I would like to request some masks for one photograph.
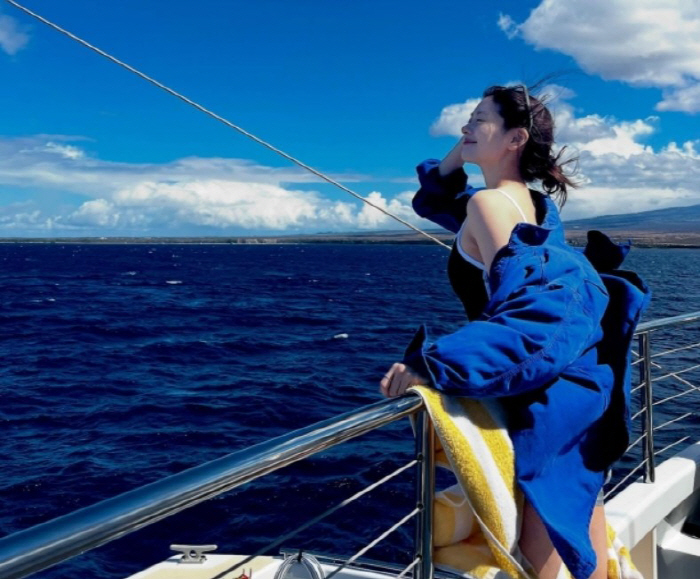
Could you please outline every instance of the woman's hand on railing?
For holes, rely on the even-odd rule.
[[[415,385],[429,385],[429,380],[420,375],[408,366],[401,363],[394,363],[389,370],[384,376],[380,382],[380,391],[384,397],[395,397],[404,394],[409,387]]]

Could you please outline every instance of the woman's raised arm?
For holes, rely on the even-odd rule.
[[[463,138],[462,136],[451,150],[440,163],[439,168],[439,172],[441,176],[445,176],[462,167],[463,167],[464,163],[461,152],[463,142]]]

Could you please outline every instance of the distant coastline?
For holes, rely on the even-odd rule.
[[[372,233],[316,234],[266,236],[232,236],[168,237],[64,237],[42,238],[0,238],[0,243],[46,243],[79,244],[217,244],[254,245],[297,244],[429,244],[434,242],[414,232],[391,231]],[[631,241],[634,246],[641,247],[670,248],[700,248],[700,233],[629,231],[606,231],[614,241]],[[566,238],[572,245],[581,246],[586,244],[586,232],[578,229],[566,231]],[[441,231],[429,231],[430,234],[448,244],[452,242],[454,235]]]
[[[565,236],[572,245],[585,246],[587,230],[600,230],[616,241],[631,241],[636,247],[677,248],[700,248],[700,204],[688,206],[674,207],[627,214],[605,215],[589,218],[564,221]],[[276,244],[431,244],[431,240],[411,230],[382,230],[384,231],[302,234],[258,235],[172,236],[54,237],[50,238],[14,237],[0,238],[0,243],[123,244],[239,244],[243,245]],[[452,244],[455,235],[441,229],[429,229],[428,233],[446,243]]]

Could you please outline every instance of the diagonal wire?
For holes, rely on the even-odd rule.
[[[215,576],[211,579],[219,579],[243,566],[255,558],[278,546],[289,539],[343,507],[349,504],[384,483],[390,480],[399,474],[417,464],[418,461],[414,459],[381,479],[373,483],[362,490],[306,522],[300,526],[270,543],[251,555]]]
[[[686,395],[691,393],[700,391],[700,388],[696,387],[691,384],[691,388],[686,390],[682,392],[668,397],[656,402],[654,402],[652,406],[656,406],[666,402]]]
[[[628,452],[642,440],[647,436],[646,432],[640,436],[632,443],[629,445],[625,451],[625,455]]]
[[[687,380],[675,374],[672,376],[677,380],[681,382],[681,383],[691,387],[692,388],[697,389],[699,388]]]
[[[641,462],[633,469],[621,480],[609,491],[605,493],[604,498],[607,499],[611,495],[625,482],[636,472],[642,467],[644,466],[647,461],[645,460]]]
[[[670,444],[658,451],[654,453],[654,456],[657,456],[675,446],[684,442],[690,438],[690,436],[686,436]]]
[[[700,346],[700,342],[680,347],[673,349],[668,350],[652,355],[651,358],[656,358],[681,351],[692,349]]]
[[[352,563],[401,526],[421,511],[421,507],[416,507],[415,509],[377,537],[345,562],[340,565],[329,574],[326,577],[326,579],[331,579],[343,569]]]
[[[647,411],[647,406],[645,406],[642,408],[636,413],[631,416],[630,420],[634,420]]]
[[[286,159],[356,198],[422,235],[434,242],[448,249],[452,248],[440,240],[369,200],[333,179],[278,148],[219,115],[207,109],[196,102],[111,55],[50,21],[13,0],[4,0],[32,17],[47,25],[143,79],[238,132]]]
[[[633,469],[621,480],[609,491],[604,495],[605,499],[606,499],[610,496],[631,477],[642,467],[648,462],[648,458],[641,462]],[[654,456],[657,456],[675,446],[684,442],[690,438],[690,436],[686,436],[668,445],[662,449],[654,453]]]
[[[396,578],[397,579],[401,579],[414,567],[421,561],[421,558],[415,558],[413,562],[406,567],[400,573]]]
[[[693,414],[693,412],[689,412],[673,419],[667,421],[660,425],[654,427],[653,430],[656,431],[660,430],[664,428],[669,425],[684,419]]]
[[[652,383],[672,376],[677,377],[677,375],[692,371],[700,368],[700,364],[696,364],[687,368],[681,369],[683,370],[673,371],[661,376],[655,377],[652,379]]]

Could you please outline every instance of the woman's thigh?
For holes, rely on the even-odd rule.
[[[556,579],[562,564],[561,559],[552,544],[545,527],[535,509],[526,501],[524,509],[522,530],[519,545],[523,554],[535,570],[539,579]],[[607,532],[603,506],[595,506],[590,526],[590,533],[591,541],[597,557],[597,567],[590,579],[607,579]]]
[[[591,579],[607,579],[608,575],[607,568],[608,557],[607,554],[608,550],[607,541],[607,527],[603,505],[597,505],[594,510],[590,526],[590,533],[591,541],[597,557],[597,566],[595,572],[591,575]]]
[[[535,571],[539,579],[556,579],[557,575],[562,564],[561,559],[551,542],[545,527],[535,509],[526,501],[524,507],[522,528],[519,543],[520,549]]]

